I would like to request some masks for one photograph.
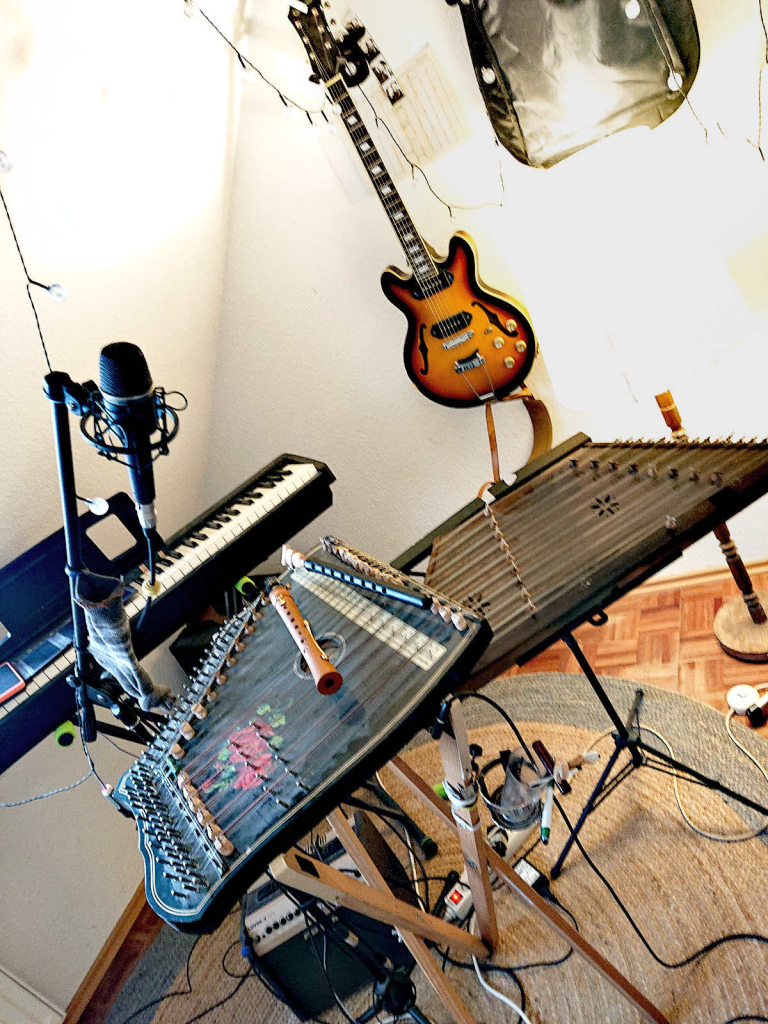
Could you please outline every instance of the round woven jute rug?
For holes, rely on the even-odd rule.
[[[685,825],[674,801],[672,778],[644,767],[632,773],[595,811],[581,834],[586,849],[616,890],[649,943],[662,959],[675,963],[726,933],[767,933],[768,849],[762,839],[727,844],[702,838]],[[731,941],[689,964],[674,970],[657,964],[577,849],[551,890],[575,918],[583,935],[675,1024],[719,1024],[739,1015],[768,1015],[768,946],[752,941]],[[505,706],[529,743],[540,738],[557,757],[569,758],[585,749],[610,723],[586,681],[576,676],[544,674],[497,679],[481,691]],[[640,721],[664,734],[680,758],[756,799],[768,800],[764,780],[727,739],[722,715],[687,698],[645,686]],[[529,1017],[534,1024],[635,1024],[642,1015],[588,963],[575,954],[558,966],[521,971]],[[233,915],[214,936],[202,938],[191,956],[192,994],[172,998],[134,1019],[143,1024],[183,1024],[233,991],[237,983],[221,971],[221,955],[238,937],[238,917]],[[547,924],[540,922],[517,895],[499,890],[496,902],[502,937],[492,962],[515,966],[561,958],[569,947]],[[289,1024],[294,1015],[250,977],[231,999],[202,1019],[217,1024]],[[758,819],[733,808],[718,795],[681,782],[681,795],[689,818],[709,832],[739,833]],[[461,867],[458,842],[386,769],[381,777],[395,798],[439,844],[439,854],[426,865],[430,876]],[[471,740],[482,745],[485,760],[517,743],[494,710],[471,698],[464,704]],[[515,1020],[515,1013],[482,990],[473,972],[449,966],[448,975],[475,1019],[490,1024]],[[166,932],[162,937],[165,972],[160,993],[185,989],[184,961],[191,939]],[[443,778],[437,746],[422,732],[403,756],[431,785]],[[108,1024],[117,1024],[159,992],[143,982],[141,964],[111,1011]],[[573,821],[599,775],[600,763],[578,773],[562,806]],[[536,845],[528,859],[546,873],[568,836],[556,814],[549,846]],[[437,1023],[451,1019],[417,968],[414,973],[420,1009]],[[623,715],[630,707],[637,683],[604,679],[606,690]],[[763,763],[768,763],[768,744],[736,723],[733,730]],[[514,983],[501,974],[490,974],[488,981],[519,1002]],[[368,991],[348,1000],[350,1013],[359,1014],[371,1003]],[[245,969],[234,948],[226,961],[231,971]],[[344,1020],[337,1009],[322,1015],[331,1022]],[[605,759],[612,746],[609,738],[598,745]],[[433,884],[433,900],[441,886]]]

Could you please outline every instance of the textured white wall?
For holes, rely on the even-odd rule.
[[[69,301],[56,306],[39,290],[35,295],[53,366],[79,381],[96,376],[100,347],[116,339],[131,340],[143,349],[156,383],[185,392],[191,405],[170,455],[156,465],[160,530],[170,534],[204,508],[201,501],[225,237],[234,86],[229,55],[202,22],[184,17],[181,3],[106,4],[93,0],[67,3],[0,0],[0,145],[13,159],[14,170],[0,179],[31,276],[46,283],[62,281],[70,290]],[[66,1006],[142,876],[134,826],[107,804],[91,780],[78,790],[18,809],[0,810],[0,852],[4,881],[0,912],[0,962],[59,1006]],[[41,389],[45,366],[11,233],[0,210],[0,566],[61,525],[49,409]],[[37,794],[80,777],[87,767],[81,749],[59,750],[50,738],[0,778],[0,802]],[[91,496],[128,488],[124,468],[108,464],[76,437],[74,443],[79,493]],[[92,750],[98,767],[111,782],[131,761],[100,739]],[[152,670],[166,679],[174,670],[169,655],[152,658]],[[221,0],[210,11],[231,22],[235,3]]]
[[[303,116],[290,120],[258,81],[246,88],[241,108],[206,486],[212,499],[282,449],[326,459],[338,477],[334,508],[306,531],[306,541],[328,528],[383,557],[392,557],[473,496],[490,471],[482,410],[446,410],[421,398],[407,379],[400,360],[405,321],[380,293],[379,275],[388,262],[404,265],[397,240],[345,137],[312,132]],[[402,184],[403,197],[423,235],[443,252],[452,231],[464,227],[477,242],[485,281],[527,301],[543,355],[529,383],[549,404],[558,441],[581,429],[599,439],[664,433],[653,398],[598,413],[569,410],[552,394],[544,363],[566,347],[578,350],[597,381],[605,372],[593,345],[603,329],[606,276],[620,266],[639,275],[645,255],[681,275],[703,234],[719,266],[729,265],[747,312],[767,316],[763,269],[768,246],[765,166],[743,137],[756,131],[755,91],[762,43],[755,12],[745,0],[727,6],[704,0],[696,5],[702,37],[702,69],[690,99],[721,141],[716,122],[733,135],[709,194],[699,172],[703,133],[687,106],[655,132],[642,166],[617,164],[615,176],[600,172],[599,146],[593,147],[595,174],[582,172],[574,158],[547,172],[525,168],[501,151],[506,192],[503,205],[449,215],[421,185]],[[415,4],[394,0],[384,9],[373,0],[357,0],[354,7],[394,68],[429,42],[459,95],[472,130],[471,142],[428,166],[436,190],[458,205],[472,206],[500,199],[497,153],[462,39],[459,14],[439,0]],[[751,349],[675,390],[691,433],[765,433],[758,384],[768,366],[760,339]],[[288,94],[307,106],[319,106],[320,88],[307,84],[302,45],[276,5],[261,5],[251,24],[250,51]],[[504,470],[509,473],[527,458],[531,432],[523,410],[506,406],[495,412]],[[734,527],[747,559],[765,556],[764,507],[758,504]],[[676,570],[720,563],[716,545],[708,539],[688,553]],[[655,356],[663,365],[675,340],[663,322],[649,321],[647,331],[656,341]],[[697,221],[697,239],[670,235],[669,212]],[[652,244],[640,252],[629,223],[643,227]]]

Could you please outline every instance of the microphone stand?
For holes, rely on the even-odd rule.
[[[89,393],[85,386],[74,384],[68,374],[54,370],[44,378],[44,393],[52,404],[53,428],[67,559],[66,570],[69,582],[71,608],[74,631],[73,644],[75,654],[74,681],[76,703],[82,736],[86,743],[96,739],[96,723],[93,704],[88,695],[88,684],[95,682],[94,664],[87,650],[88,637],[84,611],[75,600],[76,579],[87,569],[83,562],[70,431],[68,416],[69,411],[81,417]]]
[[[82,737],[87,744],[96,739],[97,730],[147,745],[154,736],[141,719],[154,724],[155,716],[132,708],[118,687],[102,685],[98,679],[96,666],[88,651],[88,635],[84,610],[75,600],[77,579],[87,569],[83,561],[70,428],[68,416],[70,412],[81,418],[91,410],[91,396],[99,390],[93,381],[76,385],[65,372],[53,371],[44,378],[44,393],[52,404],[52,421],[62,510],[67,562],[65,571],[68,576],[74,636],[75,663],[73,676],[69,680],[75,691],[75,699]],[[111,712],[129,728],[122,729],[109,723],[96,722],[93,700],[110,708]]]

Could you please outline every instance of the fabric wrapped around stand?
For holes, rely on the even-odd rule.
[[[168,708],[173,702],[171,690],[167,686],[155,684],[139,663],[133,648],[129,621],[123,605],[124,583],[119,579],[97,575],[86,571],[78,576],[76,584],[76,601],[84,610],[89,636],[88,650],[98,664],[110,674],[127,694],[137,700],[142,710],[160,707]]]

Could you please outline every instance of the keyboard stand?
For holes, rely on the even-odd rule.
[[[500,857],[483,838],[463,713],[458,700],[443,705],[438,741],[446,780],[457,797],[452,804],[438,798],[430,786],[397,755],[388,764],[395,775],[459,837],[472,895],[480,935],[471,934],[456,926],[396,899],[339,808],[327,816],[330,824],[366,882],[358,881],[306,854],[293,850],[271,863],[272,874],[279,883],[395,926],[455,1024],[476,1024],[426,944],[425,939],[460,950],[464,954],[486,959],[498,944],[498,928],[489,877],[489,867],[593,967],[639,1010],[645,1021],[668,1024],[668,1019],[574,928],[554,908],[516,874],[512,866]]]

